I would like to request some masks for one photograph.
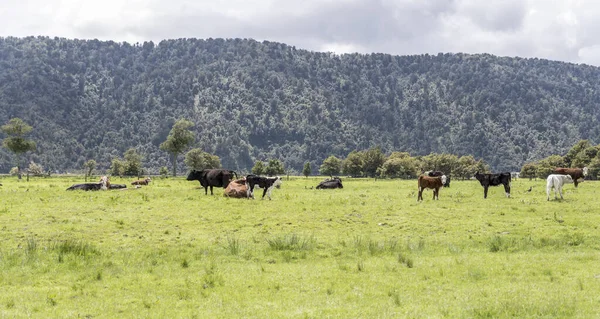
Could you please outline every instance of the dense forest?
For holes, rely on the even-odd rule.
[[[493,170],[519,171],[524,163],[538,160],[553,154],[565,154],[578,140],[600,141],[600,69],[590,66],[534,59],[462,54],[395,56],[387,54],[337,54],[306,51],[285,44],[247,39],[179,39],[131,44],[108,41],[37,37],[17,38],[0,38],[0,125],[17,116],[33,127],[31,137],[38,147],[26,157],[53,172],[81,169],[88,160],[94,159],[100,168],[108,168],[112,158],[120,157],[132,146],[142,155],[145,167],[152,173],[169,164],[169,155],[159,149],[176,120],[184,118],[194,123],[195,147],[219,156],[224,167],[248,171],[257,160],[280,159],[291,172],[300,172],[308,160],[317,168],[330,154],[344,159],[352,151],[379,147],[387,154],[397,151],[417,156],[438,153],[473,156],[488,163]],[[0,148],[0,172],[6,173],[14,164],[13,153]]]

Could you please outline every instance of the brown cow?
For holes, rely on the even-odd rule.
[[[444,175],[436,177],[432,177],[424,175],[420,175],[418,179],[418,197],[417,201],[422,201],[423,199],[422,193],[424,189],[428,188],[433,189],[433,199],[439,199],[439,189],[442,188],[446,181],[446,176]]]
[[[554,169],[553,174],[556,174],[569,175],[572,177],[574,184],[575,187],[577,187],[579,182],[583,182],[588,173],[588,169],[587,167],[583,167],[583,169],[579,168],[564,168],[558,167]]]
[[[151,179],[151,178],[148,177],[142,180],[137,180],[131,183],[131,185],[148,185],[150,183]]]
[[[226,197],[239,198],[245,198],[248,196],[247,193],[246,178],[241,178],[243,179],[234,180],[229,183],[224,191],[223,195]]]

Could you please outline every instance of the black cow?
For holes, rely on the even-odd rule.
[[[66,189],[67,190],[77,190],[92,191],[101,190],[103,183],[99,182],[97,183],[89,183],[75,184]]]
[[[199,181],[201,186],[205,189],[205,195],[207,195],[208,189],[210,186],[211,194],[213,196],[213,187],[219,187],[226,188],[232,179],[233,175],[237,180],[237,175],[235,171],[224,169],[205,169],[200,171],[196,170],[193,170],[188,174],[187,179],[188,181],[197,180]]]
[[[325,180],[319,183],[316,187],[316,189],[328,189],[343,188],[342,182],[341,178],[337,177],[333,177],[335,178]]]
[[[282,179],[278,176],[274,177],[264,177],[251,174],[246,176],[247,196],[249,198],[254,198],[253,192],[255,187],[258,187],[264,189],[262,199],[264,199],[265,195],[268,195],[269,200],[271,200],[271,192],[274,187],[279,188],[282,183]]]
[[[504,186],[506,197],[510,197],[511,173],[507,172],[492,174],[482,174],[477,171],[474,176],[480,183],[484,188],[484,198],[487,198],[487,195],[489,186],[497,186],[502,184]]]
[[[445,175],[443,172],[439,171],[429,171],[427,174],[428,176],[433,177],[439,177]],[[449,175],[446,175],[446,181],[443,185],[443,187],[450,187],[450,181],[451,179]]]
[[[123,189],[128,187],[124,184],[113,184],[111,183],[109,187],[109,189]]]

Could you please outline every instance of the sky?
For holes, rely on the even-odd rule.
[[[452,53],[488,53],[500,56],[538,58],[600,66],[600,1],[594,0],[298,0],[168,0],[0,0],[0,37],[45,36],[84,39],[95,39],[134,43],[149,41],[159,42],[164,39],[189,38],[245,38],[283,43],[307,50],[342,53],[386,53],[397,55]]]

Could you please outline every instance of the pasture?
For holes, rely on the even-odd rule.
[[[452,181],[451,188],[440,189],[440,201],[433,201],[431,190],[423,192],[424,202],[417,203],[417,180],[343,179],[344,189],[312,190],[322,178],[291,177],[272,193],[273,201],[223,198],[221,188],[215,189],[215,196],[205,196],[198,183],[185,181],[185,177],[161,179],[153,178],[149,186],[128,191],[65,192],[70,185],[84,181],[79,177],[35,178],[28,182],[5,176],[0,181],[0,285],[0,317],[73,318],[511,318],[591,318],[600,315],[600,184],[588,180],[576,188],[571,184],[564,187],[565,200],[546,201],[545,181],[516,180],[512,184],[512,198],[505,198],[502,186],[490,188],[487,200],[483,198],[483,189],[477,181]],[[112,178],[111,183],[130,183],[133,179]]]

